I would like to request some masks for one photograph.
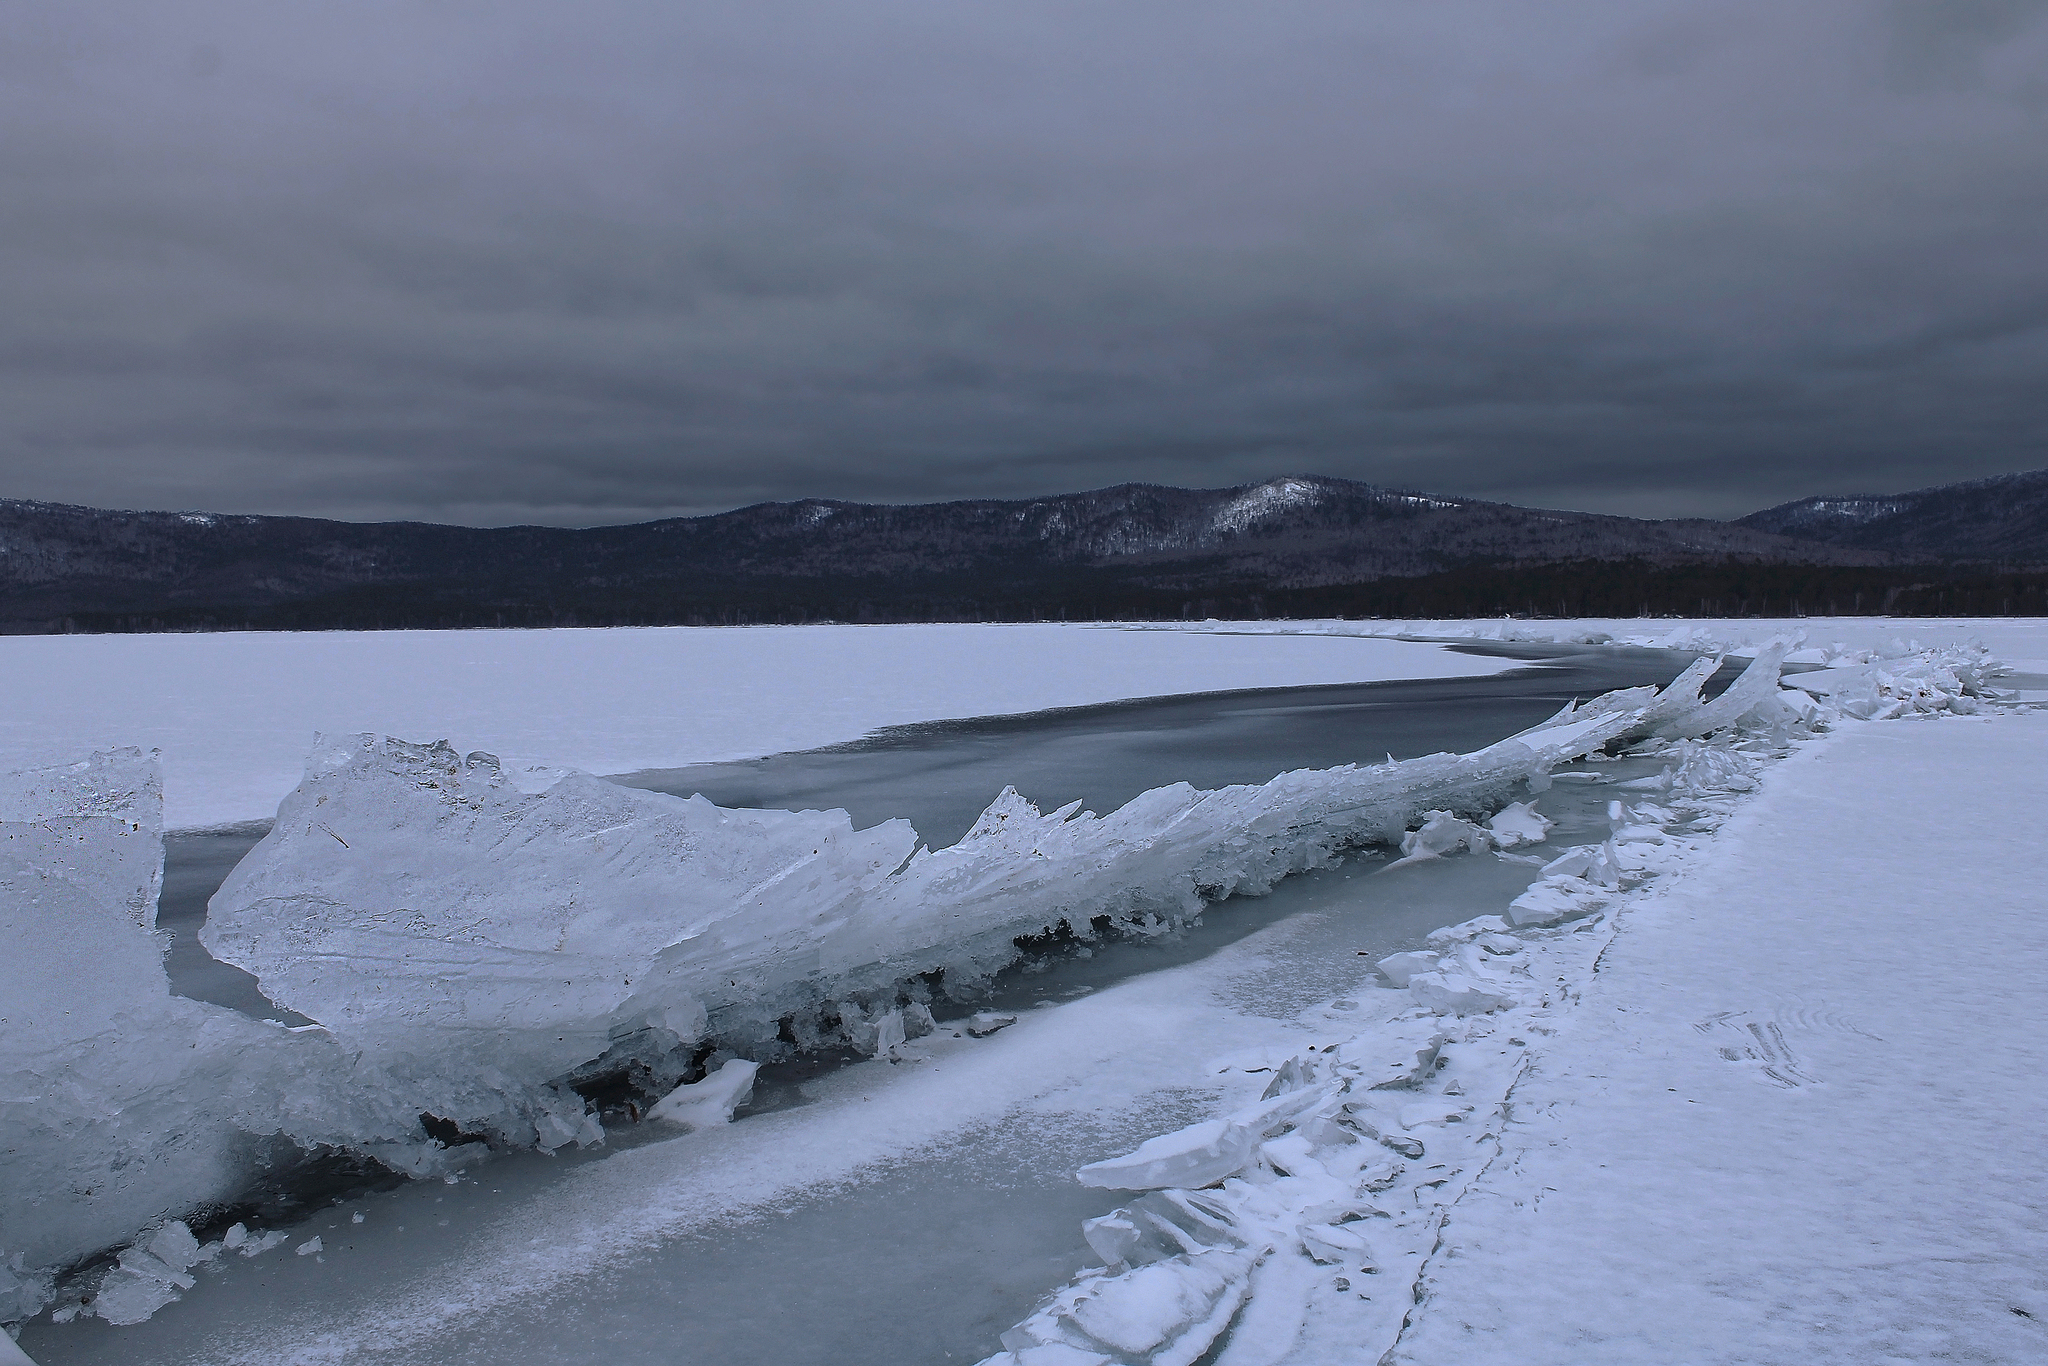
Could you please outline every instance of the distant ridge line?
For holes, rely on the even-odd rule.
[[[1318,615],[1491,615],[1510,610],[1587,616],[1642,612],[1724,615],[1775,602],[1790,610],[1916,611],[1921,602],[1969,601],[2028,615],[2047,608],[2028,578],[2048,563],[2048,471],[1906,493],[1805,499],[1735,521],[1651,520],[1510,505],[1308,474],[1213,490],[1140,483],[1038,498],[889,505],[813,499],[761,503],[723,513],[604,527],[474,527],[197,512],[120,511],[0,499],[0,632],[681,624],[818,621],[1106,619]]]

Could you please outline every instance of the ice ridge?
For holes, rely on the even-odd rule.
[[[1210,900],[1268,891],[1277,880],[1362,846],[1397,844],[1429,812],[1484,819],[1562,762],[1638,736],[1711,730],[1776,693],[1777,655],[1766,651],[1719,700],[1703,703],[1696,688],[1710,670],[1690,669],[1670,688],[1608,694],[1476,753],[1285,773],[1266,783],[1203,791],[1182,783],[1151,790],[1104,817],[1069,806],[1046,814],[1007,788],[956,846],[932,851],[903,820],[856,831],[846,813],[731,810],[572,774],[537,795],[520,791],[490,755],[369,735],[322,740],[273,828],[214,897],[203,938],[211,952],[258,975],[269,997],[316,1020],[420,1109],[509,1143],[554,1145],[563,1136],[536,1132],[529,1098],[604,1058],[657,1094],[690,1077],[714,1049],[761,1063],[828,1042],[875,1048],[877,1016],[924,999],[933,985],[960,995],[1017,958],[1017,940],[1063,926],[1078,935],[1162,933],[1195,918]]]
[[[902,820],[856,831],[845,812],[734,811],[571,774],[539,793],[523,792],[490,755],[369,735],[321,740],[274,827],[214,897],[203,939],[216,956],[257,973],[268,996],[320,1023],[297,1032],[170,995],[150,917],[161,872],[161,799],[154,758],[132,750],[0,778],[0,1012],[0,1144],[11,1156],[0,1212],[0,1321],[22,1317],[49,1293],[49,1272],[232,1201],[273,1143],[347,1146],[414,1175],[446,1173],[485,1154],[481,1142],[448,1148],[427,1134],[423,1115],[505,1145],[548,1148],[603,1139],[576,1086],[610,1069],[657,1097],[737,1059],[758,1064],[829,1043],[882,1053],[928,1027],[931,988],[962,994],[1020,956],[1019,939],[1063,926],[1078,936],[1163,934],[1230,894],[1262,894],[1290,873],[1328,864],[1353,847],[1398,845],[1418,824],[1486,821],[1564,762],[1638,739],[1699,734],[1731,723],[1731,701],[1702,702],[1693,669],[1671,688],[1609,693],[1476,753],[1285,773],[1266,783],[1203,791],[1181,783],[1149,791],[1104,817],[1069,806],[1046,814],[1007,788],[956,846],[931,851]],[[1730,690],[1754,710],[1777,704],[1776,658],[1762,656]],[[177,1292],[176,1276],[114,1297],[115,1305]]]

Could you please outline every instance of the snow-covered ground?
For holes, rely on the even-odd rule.
[[[2048,1127],[2048,945],[2041,932],[2048,882],[2037,813],[2048,808],[2048,714],[1872,723],[1815,743],[1774,770],[1700,857],[1626,909],[1579,1001],[1558,1013],[1502,1107],[1498,1156],[1448,1211],[1413,1320],[1392,1360],[1437,1366],[1652,1366],[1657,1363],[2041,1362],[2048,1359],[2048,1173],[2038,1157]]]
[[[177,830],[270,817],[299,780],[313,735],[374,731],[428,742],[453,735],[516,766],[546,765],[608,774],[740,758],[846,742],[881,727],[948,718],[1010,714],[1169,694],[1497,673],[1513,663],[1391,640],[1263,639],[1211,631],[1143,632],[1105,625],[921,625],[49,636],[0,638],[0,770],[75,759],[91,751],[130,745],[163,751],[166,828]]]

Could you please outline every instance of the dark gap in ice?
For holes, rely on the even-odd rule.
[[[457,1122],[424,1112],[419,1115],[419,1124],[429,1137],[450,1148],[469,1143],[488,1143],[487,1135],[463,1132]]]
[[[1541,665],[1482,678],[1390,681],[1153,698],[1011,716],[962,719],[888,728],[847,744],[760,758],[620,774],[614,782],[680,796],[701,795],[723,807],[846,810],[860,829],[897,817],[907,818],[934,849],[957,843],[1003,786],[1012,785],[1046,811],[1077,799],[1096,813],[1107,812],[1149,789],[1184,781],[1203,789],[1265,782],[1283,771],[1473,750],[1539,723],[1573,700],[1639,684],[1668,684],[1695,656],[1673,651],[1467,642],[1459,651]],[[1703,691],[1716,696],[1741,670],[1731,665],[1718,670]]]

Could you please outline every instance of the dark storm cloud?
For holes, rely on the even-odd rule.
[[[174,6],[17,6],[0,35],[0,494],[105,504],[478,521],[604,522],[808,494],[886,500],[1042,493],[1136,479],[1214,486],[1305,470],[1483,496],[1646,514],[1731,514],[1814,491],[1892,490],[2048,462],[2048,0],[1896,0],[1334,3],[900,4],[186,3]]]

